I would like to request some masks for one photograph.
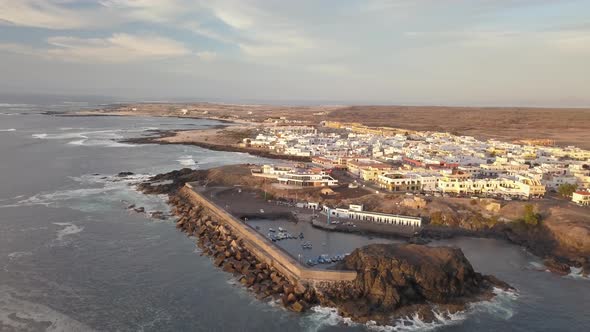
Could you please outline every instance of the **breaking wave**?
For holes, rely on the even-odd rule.
[[[570,274],[569,274],[566,276],[567,278],[583,280],[590,280],[590,276],[584,276],[583,272],[583,268],[579,268],[572,266],[570,268]]]
[[[9,129],[0,129],[0,132],[13,132],[17,130],[15,128],[11,128]]]
[[[83,139],[69,142],[68,144],[70,145],[85,146],[93,146],[114,147],[136,147],[137,145],[119,142],[110,140],[91,139],[85,138],[87,139]]]
[[[71,223],[52,223],[55,225],[64,227],[61,230],[57,231],[57,236],[56,240],[60,242],[64,240],[64,237],[82,232],[84,228]]]
[[[52,134],[42,133],[33,134],[32,137],[37,139],[50,140],[71,140],[66,144],[78,146],[90,146],[113,147],[135,147],[139,145],[133,144],[122,143],[118,141],[125,138],[125,133],[133,133],[156,129],[151,127],[146,127],[134,129],[122,129],[100,130],[91,130],[76,132],[69,132],[72,130],[80,130],[86,128],[73,128],[65,127],[60,129],[61,133]]]
[[[0,208],[30,206],[40,205],[48,207],[60,207],[58,203],[74,199],[78,199],[100,194],[117,189],[115,188],[88,188],[84,189],[80,189],[64,190],[47,193],[40,193],[13,203],[0,206]]]
[[[176,160],[178,161],[180,165],[190,167],[196,166],[196,161],[194,160],[192,155],[184,155],[186,156],[181,156]]]
[[[107,209],[121,209],[133,204],[139,207],[144,207],[148,214],[156,211],[169,212],[169,207],[166,203],[166,195],[144,195],[135,189],[134,185],[150,178],[149,174],[138,174],[122,177],[115,175],[106,175],[95,174],[69,178],[79,184],[74,188],[68,188],[50,192],[42,192],[28,197],[20,196],[5,200],[1,202],[0,208],[6,208],[36,206],[43,206],[51,208],[68,208],[85,212],[95,212]]]
[[[355,323],[350,319],[339,315],[338,311],[336,308],[317,306],[311,307],[311,314],[308,315],[303,323],[306,331],[315,332],[322,330],[325,326],[355,326],[360,325]]]
[[[451,326],[460,324],[474,314],[486,314],[504,320],[508,320],[514,315],[515,301],[519,295],[514,291],[506,291],[495,287],[493,291],[495,295],[491,300],[477,302],[470,304],[466,310],[454,313],[432,310],[435,318],[432,322],[424,321],[418,314],[408,317],[399,318],[394,320],[391,325],[379,325],[372,320],[363,325],[370,331],[389,332],[430,331],[446,326]],[[316,306],[311,309],[312,313],[307,318],[306,330],[311,331],[318,331],[327,326],[361,326],[361,324],[353,322],[351,319],[339,315],[338,310],[335,308]]]
[[[16,260],[22,257],[28,256],[32,255],[32,252],[13,252],[7,255],[10,261]]]

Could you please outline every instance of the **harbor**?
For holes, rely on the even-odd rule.
[[[303,265],[320,269],[329,269],[355,249],[371,244],[384,243],[401,243],[405,240],[373,236],[367,234],[377,233],[378,228],[390,228],[395,231],[404,230],[402,226],[378,224],[333,218],[330,220],[331,224],[327,226],[328,218],[317,210],[299,207],[294,203],[289,203],[260,198],[261,193],[253,191],[240,187],[210,187],[201,189],[202,195],[216,204],[238,219],[242,220],[255,231]],[[367,233],[362,232],[366,227]],[[317,227],[320,223],[324,227]]]
[[[295,222],[284,219],[249,219],[245,223],[264,236],[282,233],[292,235],[292,237],[286,237],[279,240],[275,235],[273,243],[303,264],[317,268],[330,268],[347,254],[351,252],[355,249],[369,244],[382,243],[399,243],[403,242],[402,240],[374,237],[359,234],[351,233],[334,232],[315,227],[309,222]],[[278,232],[280,227],[285,232]],[[270,228],[275,232],[269,232]],[[302,234],[303,238],[298,237]]]

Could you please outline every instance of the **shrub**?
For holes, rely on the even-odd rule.
[[[539,214],[535,213],[533,204],[526,204],[524,207],[524,215],[523,220],[525,224],[534,226],[539,224],[540,218]]]
[[[561,184],[558,188],[558,192],[561,196],[566,198],[571,197],[573,193],[577,190],[577,186],[578,185],[574,184],[564,183],[566,184]]]

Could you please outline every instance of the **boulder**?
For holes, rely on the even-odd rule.
[[[543,261],[543,262],[546,267],[552,272],[562,275],[566,275],[570,273],[571,273],[571,269],[569,265],[558,261],[554,258],[548,258]]]
[[[214,259],[214,265],[218,267],[219,267],[223,264],[224,260],[225,260],[223,256],[219,256]]]
[[[299,301],[294,303],[289,307],[292,311],[296,312],[300,312],[304,311],[305,308],[301,301],[300,303]]]
[[[420,306],[455,304],[464,308],[467,303],[491,298],[493,287],[509,288],[508,285],[492,277],[482,275],[474,271],[471,265],[460,249],[448,247],[433,247],[411,244],[373,244],[354,251],[335,267],[340,269],[357,271],[357,278],[350,284],[335,285],[322,291],[321,300],[324,305],[336,306],[346,315],[363,322],[373,320],[387,325],[387,318],[406,307],[415,305]]]

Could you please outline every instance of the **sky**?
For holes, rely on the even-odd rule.
[[[590,0],[216,0],[0,0],[0,92],[112,96],[148,100],[184,99],[233,101],[293,101],[344,104],[468,105],[479,106],[590,106]]]

